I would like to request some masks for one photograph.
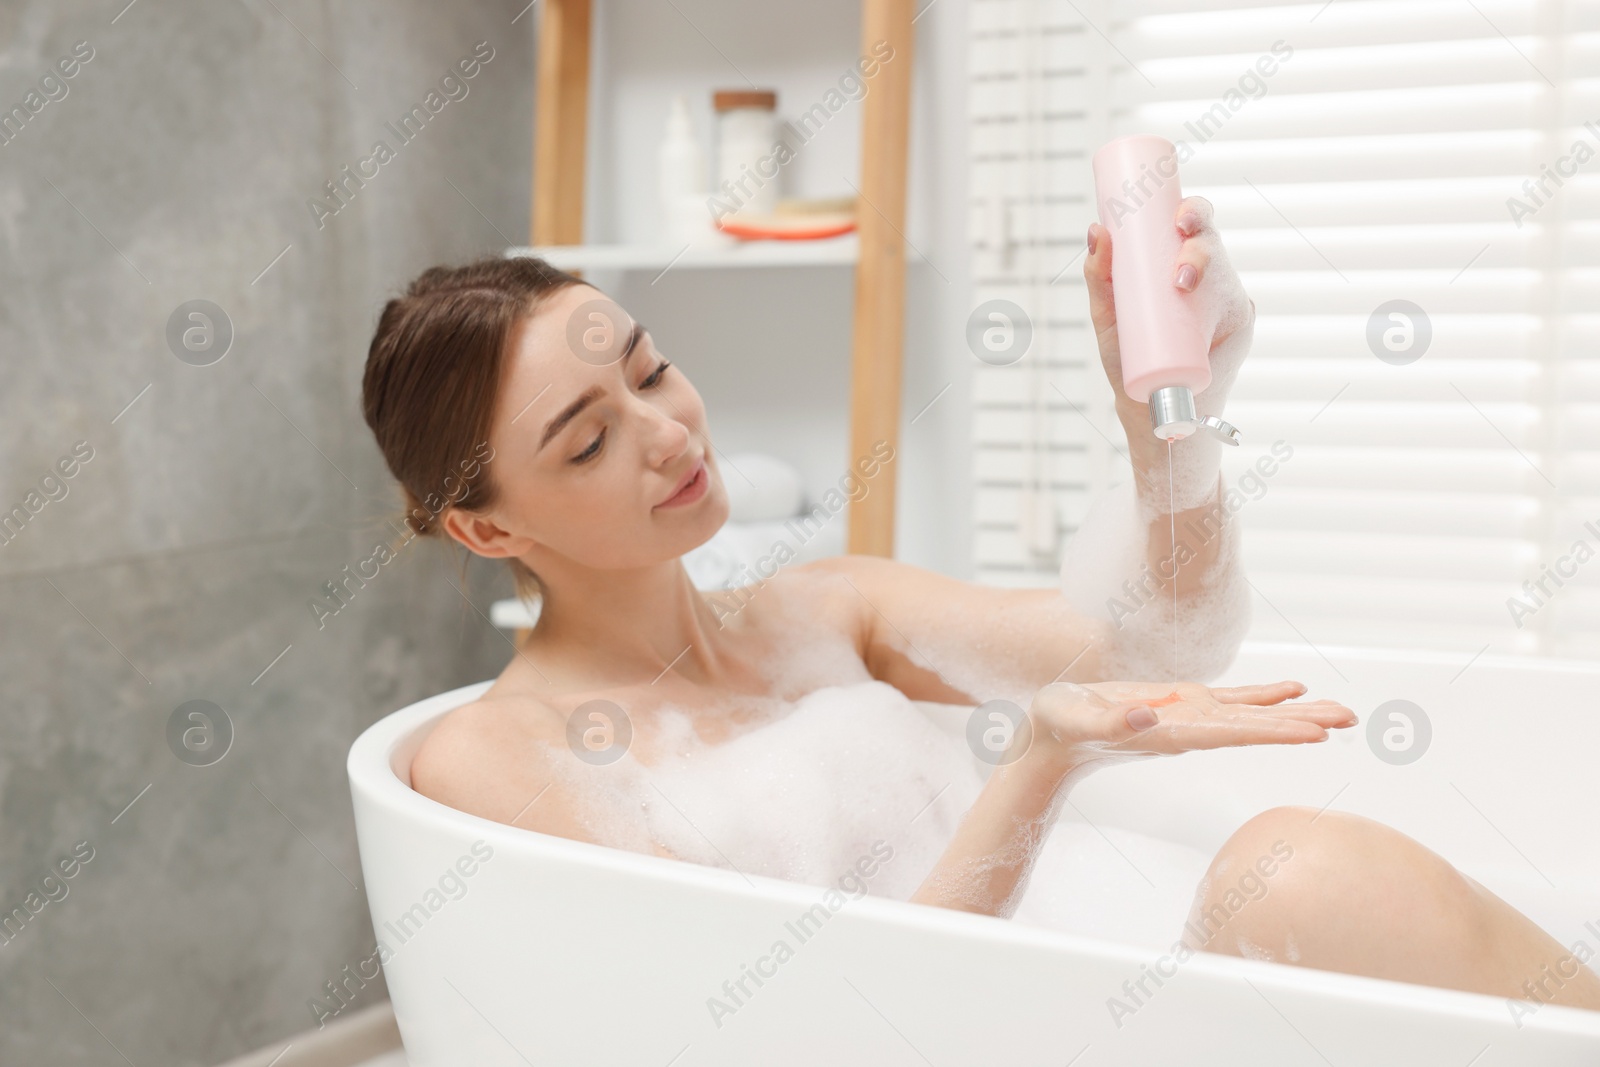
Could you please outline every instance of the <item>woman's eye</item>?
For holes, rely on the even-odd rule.
[[[653,388],[659,385],[666,370],[671,365],[669,361],[663,360],[656,370],[642,382],[640,388],[645,389]]]
[[[571,460],[575,464],[580,464],[588,461],[598,454],[605,436],[605,432],[603,429],[587,449]]]

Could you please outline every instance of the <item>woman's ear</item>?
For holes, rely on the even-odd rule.
[[[521,557],[534,543],[532,538],[511,533],[487,517],[450,506],[439,518],[440,525],[447,534],[475,554],[488,558]]]

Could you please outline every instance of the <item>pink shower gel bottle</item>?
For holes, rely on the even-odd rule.
[[[1156,136],[1136,135],[1110,141],[1093,154],[1092,165],[1100,223],[1111,233],[1113,286],[1124,389],[1131,400],[1148,403],[1154,435],[1167,440],[1187,437],[1202,427],[1228,443],[1238,445],[1237,430],[1218,418],[1199,419],[1193,395],[1210,385],[1209,336],[1193,294],[1177,290],[1173,278],[1182,238],[1176,228],[1176,214],[1181,198],[1176,149],[1170,141]]]

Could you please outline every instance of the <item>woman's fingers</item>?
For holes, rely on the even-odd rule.
[[[1222,703],[1260,705],[1276,704],[1284,700],[1303,695],[1308,688],[1298,681],[1286,680],[1272,683],[1210,689],[1213,696]]]
[[[1091,223],[1086,236],[1087,246],[1084,267],[1084,275],[1089,298],[1091,318],[1097,334],[1102,333],[1116,322],[1111,271],[1112,243],[1109,231],[1097,223]]]
[[[1155,714],[1146,702],[1136,697],[1109,699],[1089,688],[1072,683],[1055,682],[1042,687],[1036,694],[1028,712],[1037,727],[1053,743],[1071,747],[1082,745],[1101,747],[1118,744],[1155,724]]]
[[[1175,217],[1175,223],[1180,233],[1187,238],[1212,227],[1214,216],[1214,209],[1209,200],[1200,196],[1190,196],[1181,200]]]
[[[1211,262],[1209,242],[1192,239],[1212,229],[1213,209],[1209,201],[1202,197],[1189,197],[1180,202],[1174,225],[1185,239],[1174,268],[1173,285],[1182,292],[1192,292],[1198,288]]]
[[[1355,725],[1357,721],[1355,713],[1347,707],[1332,701],[1316,701],[1277,704],[1265,706],[1245,705],[1234,705],[1232,709],[1235,713],[1246,716],[1298,719],[1302,721],[1313,722],[1327,728],[1342,728]]]
[[[1210,262],[1210,254],[1197,242],[1186,242],[1180,251],[1174,271],[1173,280],[1175,287],[1184,292],[1192,292],[1198,287]]]
[[[1269,744],[1298,744],[1320,742],[1328,737],[1327,729],[1316,723],[1287,718],[1264,716],[1239,716],[1191,721],[1168,719],[1146,733],[1152,743],[1149,750],[1166,751],[1172,753]],[[1144,748],[1146,742],[1137,736],[1125,743],[1130,748]]]
[[[1187,751],[1268,744],[1299,744],[1326,741],[1330,730],[1347,728],[1359,721],[1351,709],[1333,700],[1293,701],[1306,692],[1306,685],[1290,679],[1278,682],[1212,689],[1195,683],[1102,683],[1096,686],[1099,706],[1078,705],[1071,730],[1078,742],[1090,748],[1105,746],[1130,754],[1177,754]]]
[[[1077,732],[1077,739],[1089,742],[1116,745],[1127,741],[1157,726],[1160,721],[1160,713],[1145,702],[1137,699],[1119,701],[1100,707],[1083,706],[1081,724]]]
[[[1159,723],[1159,715],[1154,709],[1147,705],[1138,705],[1126,710],[1123,717],[1126,725],[1136,731],[1143,731],[1155,726]]]
[[[1126,750],[1176,754],[1186,751],[1265,744],[1295,744],[1325,741],[1329,730],[1351,726],[1357,719],[1350,709],[1332,701],[1265,705],[1239,704],[1182,703],[1152,710],[1159,720],[1156,726],[1137,731],[1123,730],[1118,746]]]

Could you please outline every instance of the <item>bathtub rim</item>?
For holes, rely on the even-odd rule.
[[[647,878],[731,897],[765,896],[804,909],[816,904],[825,887],[718,868],[564,838],[493,821],[453,809],[419,793],[392,766],[400,745],[419,742],[445,713],[478,697],[495,683],[490,678],[431,696],[390,713],[367,727],[352,744],[346,762],[357,820],[358,842],[366,806],[468,840],[479,840],[523,854],[540,853],[567,863],[606,869],[625,876]],[[1400,1010],[1506,1023],[1508,998],[1201,952],[1184,963],[1185,971],[1257,984],[1288,993],[1381,1004]],[[962,939],[1009,942],[1040,951],[1091,955],[1127,966],[1131,974],[1160,955],[1153,949],[970,913],[868,895],[846,901],[861,918]],[[1600,1040],[1600,1013],[1544,1003],[1531,1018],[1516,1025]],[[1441,665],[1460,662],[1446,653],[1408,654],[1398,650],[1324,646],[1347,655],[1380,662],[1414,662],[1420,658]],[[1305,653],[1298,643],[1247,643],[1240,651]],[[1529,667],[1538,657],[1494,657],[1490,664]],[[1600,673],[1600,664],[1573,660],[1591,673]],[[1559,670],[1566,661],[1546,659],[1546,669]]]

